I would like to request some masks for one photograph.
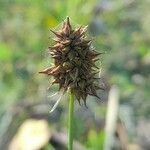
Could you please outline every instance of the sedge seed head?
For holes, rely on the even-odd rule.
[[[54,80],[51,84],[57,84],[59,85],[59,89],[64,91],[65,93],[68,89],[69,90],[74,93],[78,101],[83,100],[85,105],[86,105],[86,99],[88,95],[90,95],[98,97],[96,91],[101,88],[97,83],[95,76],[98,72],[98,68],[95,63],[100,59],[96,58],[101,54],[95,51],[92,46],[91,40],[87,39],[86,35],[87,27],[79,27],[75,29],[73,29],[70,23],[69,17],[67,17],[67,18],[63,23],[61,30],[60,30],[56,32],[52,30],[51,31],[55,36],[54,40],[53,38],[55,44],[52,46],[48,48],[49,52],[54,60],[54,66],[47,68],[40,72],[49,76],[53,76]]]

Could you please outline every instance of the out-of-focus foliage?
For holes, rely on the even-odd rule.
[[[91,150],[103,149],[104,145],[104,136],[105,138],[104,134],[105,135],[104,132],[105,131],[100,131],[102,132],[98,133],[95,131],[90,130],[88,136],[87,142],[87,146],[90,147]]]
[[[66,1],[64,0],[32,0],[0,0],[0,64],[1,68],[0,73],[0,119],[5,121],[0,121],[0,132],[7,126],[8,118],[4,118],[6,112],[13,109],[14,105],[21,103],[33,103],[51,101],[46,97],[56,88],[46,91],[47,87],[48,87],[47,78],[38,74],[38,71],[44,68],[52,61],[47,55],[46,50],[51,41],[49,38],[51,34],[49,29],[59,28],[60,24],[59,23],[67,17],[65,16],[70,16],[72,23],[76,26],[81,24],[85,25],[89,25],[89,35],[93,36],[94,45],[96,49],[105,53],[102,57],[102,77],[109,86],[113,84],[117,85],[120,90],[120,99],[121,105],[129,106],[132,111],[134,128],[136,128],[142,119],[150,119],[150,104],[149,100],[150,94],[150,75],[149,77],[150,69],[150,15],[149,11],[150,1],[148,0],[140,1],[142,0],[117,0],[113,1],[109,0],[71,0]],[[85,109],[81,114],[75,116],[76,125],[75,126],[77,133],[81,136],[75,135],[76,139],[86,146],[91,147],[95,146],[93,150],[99,150],[102,145],[104,136],[103,130],[96,133],[96,128],[101,129],[99,122],[103,122],[106,107],[98,105],[93,98],[89,98],[87,102],[89,109]],[[66,98],[64,98],[60,105],[64,108],[61,118],[55,125],[54,129],[57,128],[67,128],[66,124],[67,124],[66,114],[68,106],[68,102]],[[83,109],[83,107],[79,107],[78,110]],[[102,96],[102,100],[107,99]],[[37,109],[41,112],[42,112],[42,109]],[[31,117],[28,113],[26,116]],[[136,132],[135,130],[134,136],[136,136]]]

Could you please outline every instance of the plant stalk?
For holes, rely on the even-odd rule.
[[[74,114],[73,116],[74,110],[74,94],[71,90],[70,92],[69,99],[69,121],[68,119],[69,127],[69,132],[68,135],[69,133],[68,141],[69,139],[68,144],[68,150],[73,150],[73,128]]]

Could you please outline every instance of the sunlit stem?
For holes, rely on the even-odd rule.
[[[69,120],[68,121],[69,125],[69,129],[68,133],[69,131],[68,136],[69,134],[68,141],[69,139],[68,144],[68,150],[73,150],[73,128],[74,114],[73,116],[74,110],[74,93],[71,91],[70,90],[69,97]]]

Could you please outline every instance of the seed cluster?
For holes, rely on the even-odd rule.
[[[51,30],[55,36],[54,41],[55,45],[51,47],[49,47],[49,52],[54,60],[54,66],[48,68],[40,72],[49,76],[53,76],[54,80],[51,84],[59,84],[59,88],[61,91],[61,88],[64,92],[70,89],[74,94],[79,102],[79,104],[81,99],[83,100],[85,105],[86,105],[86,99],[88,95],[90,95],[98,97],[96,92],[98,89],[102,89],[96,82],[97,77],[96,79],[95,75],[98,73],[98,68],[95,64],[96,60],[100,60],[96,57],[101,54],[95,51],[91,44],[91,40],[88,40],[86,36],[87,27],[79,27],[73,30],[68,17],[67,18],[63,23],[62,29],[60,31],[56,32]]]

